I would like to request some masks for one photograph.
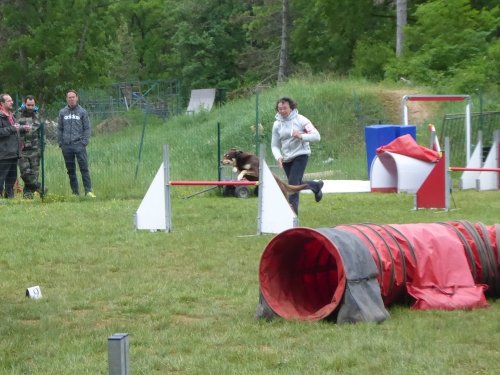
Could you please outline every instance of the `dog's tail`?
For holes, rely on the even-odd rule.
[[[291,193],[295,193],[303,190],[310,189],[310,187],[308,184],[292,185],[289,184],[283,181],[277,176],[273,173],[273,176],[278,184],[278,185],[285,196],[287,196]]]

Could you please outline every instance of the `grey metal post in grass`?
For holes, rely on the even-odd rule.
[[[142,156],[142,152],[144,141],[145,133],[147,122],[148,117],[147,110],[145,110],[144,113],[144,121],[142,130],[140,143],[139,148],[139,153],[136,167],[135,172],[134,180],[138,180],[137,179],[139,168],[139,166],[141,162]]]
[[[108,363],[109,375],[129,375],[129,358],[128,354],[129,350],[128,333],[116,333],[109,337],[108,338]]]
[[[452,183],[451,180],[451,176],[449,172],[450,170],[450,141],[449,137],[445,137],[445,149],[444,153],[445,163],[445,207],[446,211],[449,211],[450,207],[450,200]]]

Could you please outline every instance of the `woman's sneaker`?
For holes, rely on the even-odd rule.
[[[316,202],[320,202],[323,196],[322,189],[324,185],[324,183],[322,180],[318,180],[320,181],[317,181],[318,187],[318,189],[314,191],[315,200]]]

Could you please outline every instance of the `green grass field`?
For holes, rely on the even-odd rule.
[[[136,125],[111,134],[95,135],[92,140],[92,171],[97,199],[70,199],[58,149],[48,149],[47,166],[49,195],[45,201],[0,200],[2,246],[0,250],[0,374],[108,374],[107,337],[123,331],[129,334],[131,374],[500,374],[500,300],[489,298],[490,307],[468,311],[413,311],[404,303],[389,306],[390,319],[381,324],[336,325],[328,322],[262,321],[255,318],[259,287],[258,274],[260,255],[273,236],[257,236],[257,198],[239,199],[210,192],[188,199],[182,199],[200,188],[179,187],[172,196],[173,233],[134,231],[133,216],[161,161],[161,143],[173,144],[172,173],[178,179],[215,179],[217,171],[201,160],[208,156],[214,158],[214,134],[205,127],[219,120],[227,124],[231,117],[245,129],[252,124],[252,111],[239,102],[228,107],[230,114],[223,113],[224,107],[211,114],[180,118],[168,124],[151,124],[146,133],[147,145],[140,167],[139,178],[134,180],[142,118],[138,116]],[[364,193],[348,194],[326,194],[318,204],[310,193],[301,196],[300,225],[317,228],[353,223],[425,223],[441,221],[464,220],[492,225],[500,222],[500,191],[461,191],[453,189],[452,210],[413,210],[413,195]],[[236,130],[225,127],[225,145],[253,146],[251,135],[237,139]],[[26,287],[40,285],[43,298],[35,301],[25,297]],[[315,172],[322,165],[318,159],[308,169]],[[294,82],[290,90],[297,93],[299,89]],[[327,135],[322,142],[331,143]]]

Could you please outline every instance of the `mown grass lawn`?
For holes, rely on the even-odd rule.
[[[413,311],[405,304],[390,306],[391,319],[381,324],[338,325],[326,322],[260,321],[254,317],[258,294],[258,268],[261,253],[272,236],[256,236],[257,199],[224,198],[211,193],[189,199],[173,198],[173,233],[134,231],[132,218],[139,205],[139,200],[83,200],[49,203],[16,201],[2,202],[0,209],[2,220],[2,247],[0,253],[1,323],[0,334],[0,374],[107,374],[107,338],[115,332],[129,333],[131,373],[228,374],[318,374],[333,373],[356,374],[474,374],[499,373],[500,301],[490,298],[490,308],[468,311]],[[327,194],[318,205],[310,194],[301,196],[301,225],[316,228],[359,222],[394,223],[429,222],[464,219],[489,225],[499,222],[500,192],[457,191],[453,195],[457,207],[448,212],[429,210],[412,211],[414,196],[403,194]],[[42,300],[32,300],[24,296],[26,287],[40,285],[43,295]]]

